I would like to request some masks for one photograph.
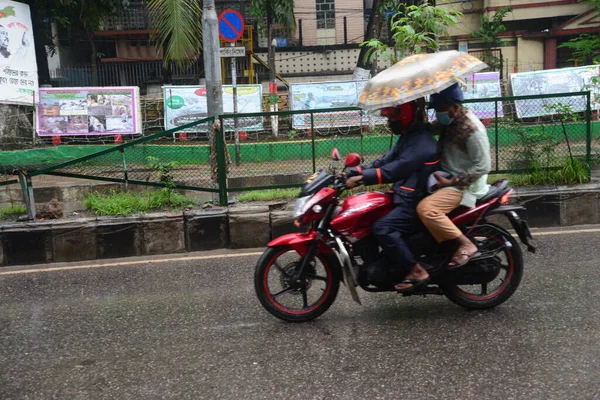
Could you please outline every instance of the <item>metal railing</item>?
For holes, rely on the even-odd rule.
[[[358,152],[366,163],[374,160],[390,149],[395,140],[381,117],[370,115],[354,107],[331,109],[287,111],[273,113],[227,114],[218,117],[221,127],[211,139],[208,134],[209,126],[215,119],[208,118],[116,146],[62,163],[23,173],[27,177],[45,174],[128,184],[164,187],[164,176],[160,173],[161,165],[169,165],[171,188],[201,191],[218,194],[220,205],[228,205],[229,195],[245,191],[297,187],[302,186],[307,176],[330,165],[330,156],[332,148],[338,148],[342,154]],[[592,121],[590,92],[467,100],[464,105],[481,118],[487,128],[492,156],[492,173],[517,173],[531,171],[536,168],[558,168],[565,164],[567,158],[574,158],[587,165],[591,165]],[[8,176],[0,185],[16,183]],[[600,128],[600,122],[593,123]]]

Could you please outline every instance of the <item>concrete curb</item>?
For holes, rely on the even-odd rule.
[[[88,260],[212,250],[224,248],[256,248],[265,246],[271,239],[300,230],[294,226],[290,209],[284,210],[284,202],[271,204],[246,206],[237,205],[227,209],[220,208],[173,213],[157,213],[124,217],[105,217],[52,221],[41,221],[0,225],[0,265],[5,266]],[[587,224],[600,224],[600,184],[590,184],[577,187],[545,188],[538,190],[520,190],[516,195],[517,202],[526,206],[528,211],[522,216],[528,221],[531,227],[551,227]],[[494,222],[507,226],[505,217],[495,218]]]

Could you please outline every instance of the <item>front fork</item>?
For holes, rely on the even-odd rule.
[[[314,240],[312,241],[304,255],[300,267],[295,274],[291,277],[293,282],[300,284],[305,271],[308,265],[312,262],[318,251],[320,242],[327,236],[329,246],[337,258],[339,264],[342,271],[344,282],[348,288],[354,301],[362,305],[356,289],[357,285],[357,272],[353,267],[352,259],[344,243],[339,236],[335,234],[328,227],[335,205],[331,204],[317,228],[317,234]]]

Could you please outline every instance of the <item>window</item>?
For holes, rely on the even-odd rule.
[[[316,0],[317,29],[335,29],[335,0]]]

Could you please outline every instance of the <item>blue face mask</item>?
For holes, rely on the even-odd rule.
[[[450,125],[454,120],[455,119],[450,117],[448,112],[446,111],[436,111],[436,117],[440,124],[445,125]]]

